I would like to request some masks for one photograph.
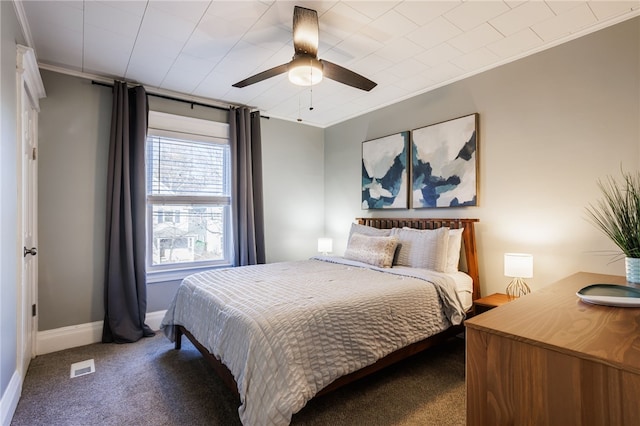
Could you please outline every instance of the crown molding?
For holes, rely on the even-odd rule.
[[[135,81],[127,81],[118,77],[108,77],[100,75],[83,72],[41,62],[38,64],[40,69],[77,77],[101,83],[112,85],[114,80],[125,81],[129,84],[134,85],[143,85],[148,93],[160,95],[179,99],[186,102],[193,102],[208,105],[219,108],[229,109],[231,107],[246,107],[256,109],[250,106],[221,101],[213,99],[200,97],[187,94],[145,85]]]
[[[35,48],[32,35],[30,29],[24,8],[22,0],[13,0],[12,2],[24,37],[28,47]]]

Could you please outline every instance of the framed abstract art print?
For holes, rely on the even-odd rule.
[[[362,147],[362,209],[385,209],[408,208],[408,161],[409,130],[395,134],[363,142]]]
[[[477,136],[479,115],[476,113],[466,116],[412,130],[412,139],[411,158],[412,174],[411,207],[419,208],[477,206],[477,197],[478,179]]]

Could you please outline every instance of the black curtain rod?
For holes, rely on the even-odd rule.
[[[147,92],[147,95],[169,100],[190,104],[192,109],[194,105],[196,105],[215,109],[229,112],[230,108],[226,108],[213,105],[206,104],[195,101],[191,101],[170,96],[152,93]],[[105,83],[92,80],[92,84],[107,87],[113,88],[113,84]]]
[[[186,103],[191,105],[191,109],[193,109],[193,106],[196,105],[224,111],[229,111],[230,108],[221,107],[213,105],[206,104],[194,101],[190,101],[165,95],[156,94],[152,93],[146,93],[150,96],[180,102]]]

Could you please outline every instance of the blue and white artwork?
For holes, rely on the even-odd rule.
[[[408,208],[408,181],[407,170],[409,131],[400,133],[373,140],[363,142],[362,147],[362,209],[369,209]]]
[[[412,208],[477,206],[477,132],[478,114],[472,114],[463,117],[413,130],[412,157]]]

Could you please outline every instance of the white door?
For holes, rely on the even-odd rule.
[[[38,123],[39,99],[44,96],[44,90],[32,49],[18,46],[17,64],[18,134],[18,148],[19,156],[17,165],[18,171],[18,213],[20,219],[18,233],[18,248],[22,261],[18,272],[17,311],[17,338],[18,342],[17,366],[24,378],[31,359],[35,356],[35,340],[37,328],[36,306],[37,296],[37,164]]]
[[[21,294],[22,304],[21,308],[22,316],[21,333],[22,343],[21,352],[23,356],[23,372],[26,372],[29,361],[35,354],[35,347],[34,343],[36,322],[37,278],[37,170],[36,162],[37,156],[37,129],[36,124],[37,112],[28,104],[23,110],[22,178],[22,233],[23,237]]]

